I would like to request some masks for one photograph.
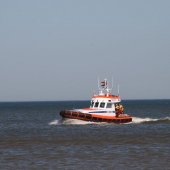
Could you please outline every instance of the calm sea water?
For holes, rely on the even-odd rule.
[[[75,120],[69,120],[61,121],[59,114],[60,110],[66,109],[87,107],[90,103],[87,101],[51,102],[22,102],[0,103],[0,169],[4,170],[23,169],[25,170],[30,169],[86,169],[114,169],[118,170],[145,169],[154,169],[166,170],[170,169],[170,100],[131,100],[122,102],[124,103],[126,112],[131,114],[133,117],[133,123],[117,125],[104,123],[91,123]]]

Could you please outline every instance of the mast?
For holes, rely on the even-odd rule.
[[[110,94],[111,89],[109,88],[107,79],[104,79],[104,81],[100,82],[99,95],[104,95],[109,96]]]

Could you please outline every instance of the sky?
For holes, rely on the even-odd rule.
[[[121,99],[170,99],[170,0],[145,0],[141,1],[137,0],[72,0],[14,0],[0,0],[0,101],[49,101],[72,100],[90,100],[92,95],[98,88],[97,79],[103,80],[105,78],[111,81],[113,77],[113,93],[117,94],[117,87],[119,83]]]

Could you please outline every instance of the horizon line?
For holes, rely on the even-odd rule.
[[[79,101],[91,101],[91,99],[87,100],[89,99],[85,99],[81,100],[81,99],[72,100],[68,99],[70,100],[64,99],[66,100],[24,100],[20,101],[22,100],[10,101],[0,101],[0,103],[8,103],[23,102],[73,102],[76,101],[74,102]],[[137,99],[123,99],[120,101],[133,100],[170,100],[170,98],[152,98],[148,99],[140,98],[142,99],[139,98]]]

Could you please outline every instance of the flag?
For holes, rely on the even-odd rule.
[[[107,81],[102,81],[101,84],[102,88],[103,87],[107,85]]]

